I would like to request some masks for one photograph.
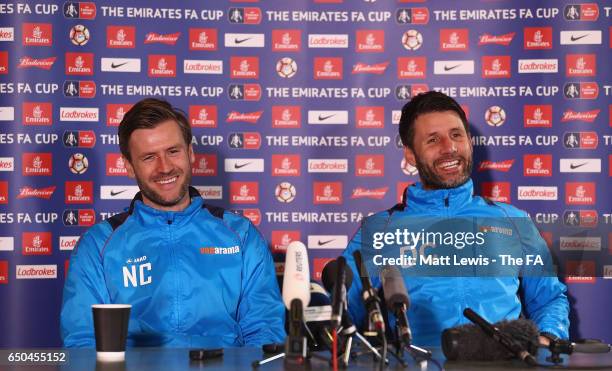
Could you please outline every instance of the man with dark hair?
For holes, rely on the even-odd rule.
[[[135,179],[140,189],[127,210],[91,227],[80,239],[72,254],[64,291],[61,315],[61,336],[66,347],[95,347],[91,304],[119,303],[132,305],[128,334],[128,346],[204,347],[256,346],[283,341],[284,337],[284,308],[277,283],[272,258],[265,241],[248,219],[216,207],[205,204],[198,191],[191,186],[191,165],[195,159],[191,141],[191,129],[183,113],[161,100],[147,98],[134,105],[125,115],[119,127],[120,147],[129,176]]]
[[[463,110],[455,100],[441,93],[431,91],[416,96],[402,108],[399,131],[404,148],[404,159],[418,169],[420,181],[406,188],[403,197],[403,202],[386,211],[365,218],[343,254],[354,271],[358,273],[352,254],[358,249],[366,256],[373,251],[381,256],[398,256],[395,246],[383,247],[371,245],[373,232],[393,232],[391,226],[401,225],[404,229],[421,230],[415,226],[422,221],[435,220],[434,226],[443,226],[443,230],[455,232],[464,225],[475,226],[462,221],[477,220],[503,224],[504,228],[490,229],[492,236],[485,235],[487,244],[481,251],[510,250],[511,245],[520,252],[534,251],[548,258],[548,248],[526,213],[508,204],[499,203],[474,195],[471,174],[473,152],[467,119]],[[467,274],[461,277],[448,274],[426,276],[410,274],[420,267],[406,265],[404,279],[410,298],[409,316],[415,343],[421,345],[440,345],[442,330],[470,322],[461,314],[465,308],[471,308],[491,322],[516,319],[524,312],[539,327],[541,343],[546,344],[551,337],[568,338],[568,315],[569,307],[566,295],[566,287],[553,275],[507,275],[489,271],[489,275]],[[349,292],[349,310],[356,323],[362,323],[365,316],[365,309],[360,298],[362,288],[360,280],[354,280]],[[462,246],[453,251],[477,257],[479,252]],[[488,271],[484,265],[479,267],[473,266],[469,272]],[[373,284],[380,287],[379,277],[371,272]],[[382,268],[379,258],[369,263]],[[427,246],[423,244],[418,254],[422,257]],[[446,250],[434,249],[436,255]],[[446,272],[455,272],[449,268]]]

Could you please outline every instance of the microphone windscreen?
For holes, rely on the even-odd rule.
[[[328,293],[332,293],[333,289],[336,279],[337,274],[338,266],[337,260],[332,260],[327,263],[324,267],[322,273],[322,282],[325,289]],[[351,269],[347,267],[345,270],[345,285],[347,290],[351,287],[353,278],[353,273]]]
[[[393,266],[387,266],[380,273],[384,294],[385,301],[388,308],[393,311],[396,304],[405,304],[408,310],[410,303],[403,276],[397,267]]]
[[[473,324],[464,325],[444,330],[442,334],[442,349],[445,356],[448,360],[469,361],[500,361],[514,358],[514,355],[503,346],[485,333],[477,326]],[[525,319],[518,319],[509,321],[504,320],[493,325],[503,333],[511,337],[524,349],[528,351],[531,355],[536,356],[538,349],[538,341],[539,331],[537,327],[532,321]]]
[[[304,308],[309,304],[310,296],[310,277],[308,257],[305,245],[299,241],[293,241],[287,247],[282,291],[283,301],[287,309],[291,309],[291,302],[295,299],[300,299]]]

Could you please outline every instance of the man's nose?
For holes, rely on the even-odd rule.
[[[447,137],[442,137],[440,141],[441,150],[443,154],[451,153],[455,153],[458,151],[457,148],[457,144],[451,138]]]
[[[159,157],[157,165],[157,169],[159,172],[166,173],[172,170],[172,164],[170,160],[167,156],[163,155]]]

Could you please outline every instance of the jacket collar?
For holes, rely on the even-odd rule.
[[[178,211],[166,211],[153,208],[144,204],[141,192],[137,193],[131,203],[128,212],[131,215],[135,215],[139,219],[147,223],[160,224],[169,224],[178,225],[187,221],[203,207],[203,200],[196,188],[189,186],[189,194],[191,201],[189,205],[184,210]]]
[[[467,182],[460,186],[448,189],[428,190],[423,189],[422,183],[418,182],[406,188],[403,200],[404,205],[410,210],[416,211],[447,210],[456,210],[461,208],[468,204],[472,199],[473,195],[473,183],[471,177]]]

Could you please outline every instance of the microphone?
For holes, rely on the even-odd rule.
[[[398,268],[394,266],[387,266],[380,273],[385,301],[389,310],[393,312],[397,320],[398,335],[403,342],[407,345],[411,344],[412,336],[410,327],[408,321],[407,314],[410,304],[409,297],[405,285],[404,280]]]
[[[372,286],[369,274],[365,266],[362,265],[361,253],[357,249],[353,254],[353,255],[362,284],[362,296],[368,315],[368,328],[370,331],[375,330],[376,333],[380,334],[384,334],[385,328],[384,320],[380,308],[380,300],[376,291]]]
[[[589,353],[593,354],[598,353],[606,353],[610,352],[611,348],[611,344],[604,343],[599,340],[590,339],[584,340],[577,342],[572,342],[568,340],[557,339],[555,340],[551,340],[549,347],[548,347],[552,353],[561,353],[569,355],[573,353]]]
[[[494,326],[479,315],[470,308],[466,308],[463,312],[464,316],[477,325],[478,325],[483,332],[507,349],[511,354],[531,366],[537,366],[537,362],[533,355],[531,355],[529,351],[512,337],[507,334],[500,331],[500,329]]]
[[[288,326],[288,334],[285,345],[286,359],[291,359],[296,360],[301,363],[307,357],[307,341],[302,329],[304,320],[304,313],[303,308],[308,305],[310,298],[310,277],[308,259],[306,248],[302,242],[298,241],[293,241],[288,245],[286,253],[285,268],[283,279],[283,301],[286,307],[289,311]]]
[[[336,259],[326,264],[322,272],[322,279],[324,287],[327,291],[332,293],[332,306],[331,323],[334,328],[336,328],[341,325],[343,311],[347,306],[347,291],[351,286],[353,277],[351,269],[347,269],[346,259],[341,256]]]
[[[493,340],[478,327],[473,324],[467,324],[447,329],[442,332],[442,349],[445,356],[448,360],[455,361],[499,361],[511,359],[514,355],[499,343]],[[521,345],[521,349],[526,349],[533,354],[537,354],[538,348],[538,339],[539,331],[536,325],[532,321],[525,319],[519,319],[510,321],[500,321],[494,325],[501,332],[508,335]]]

